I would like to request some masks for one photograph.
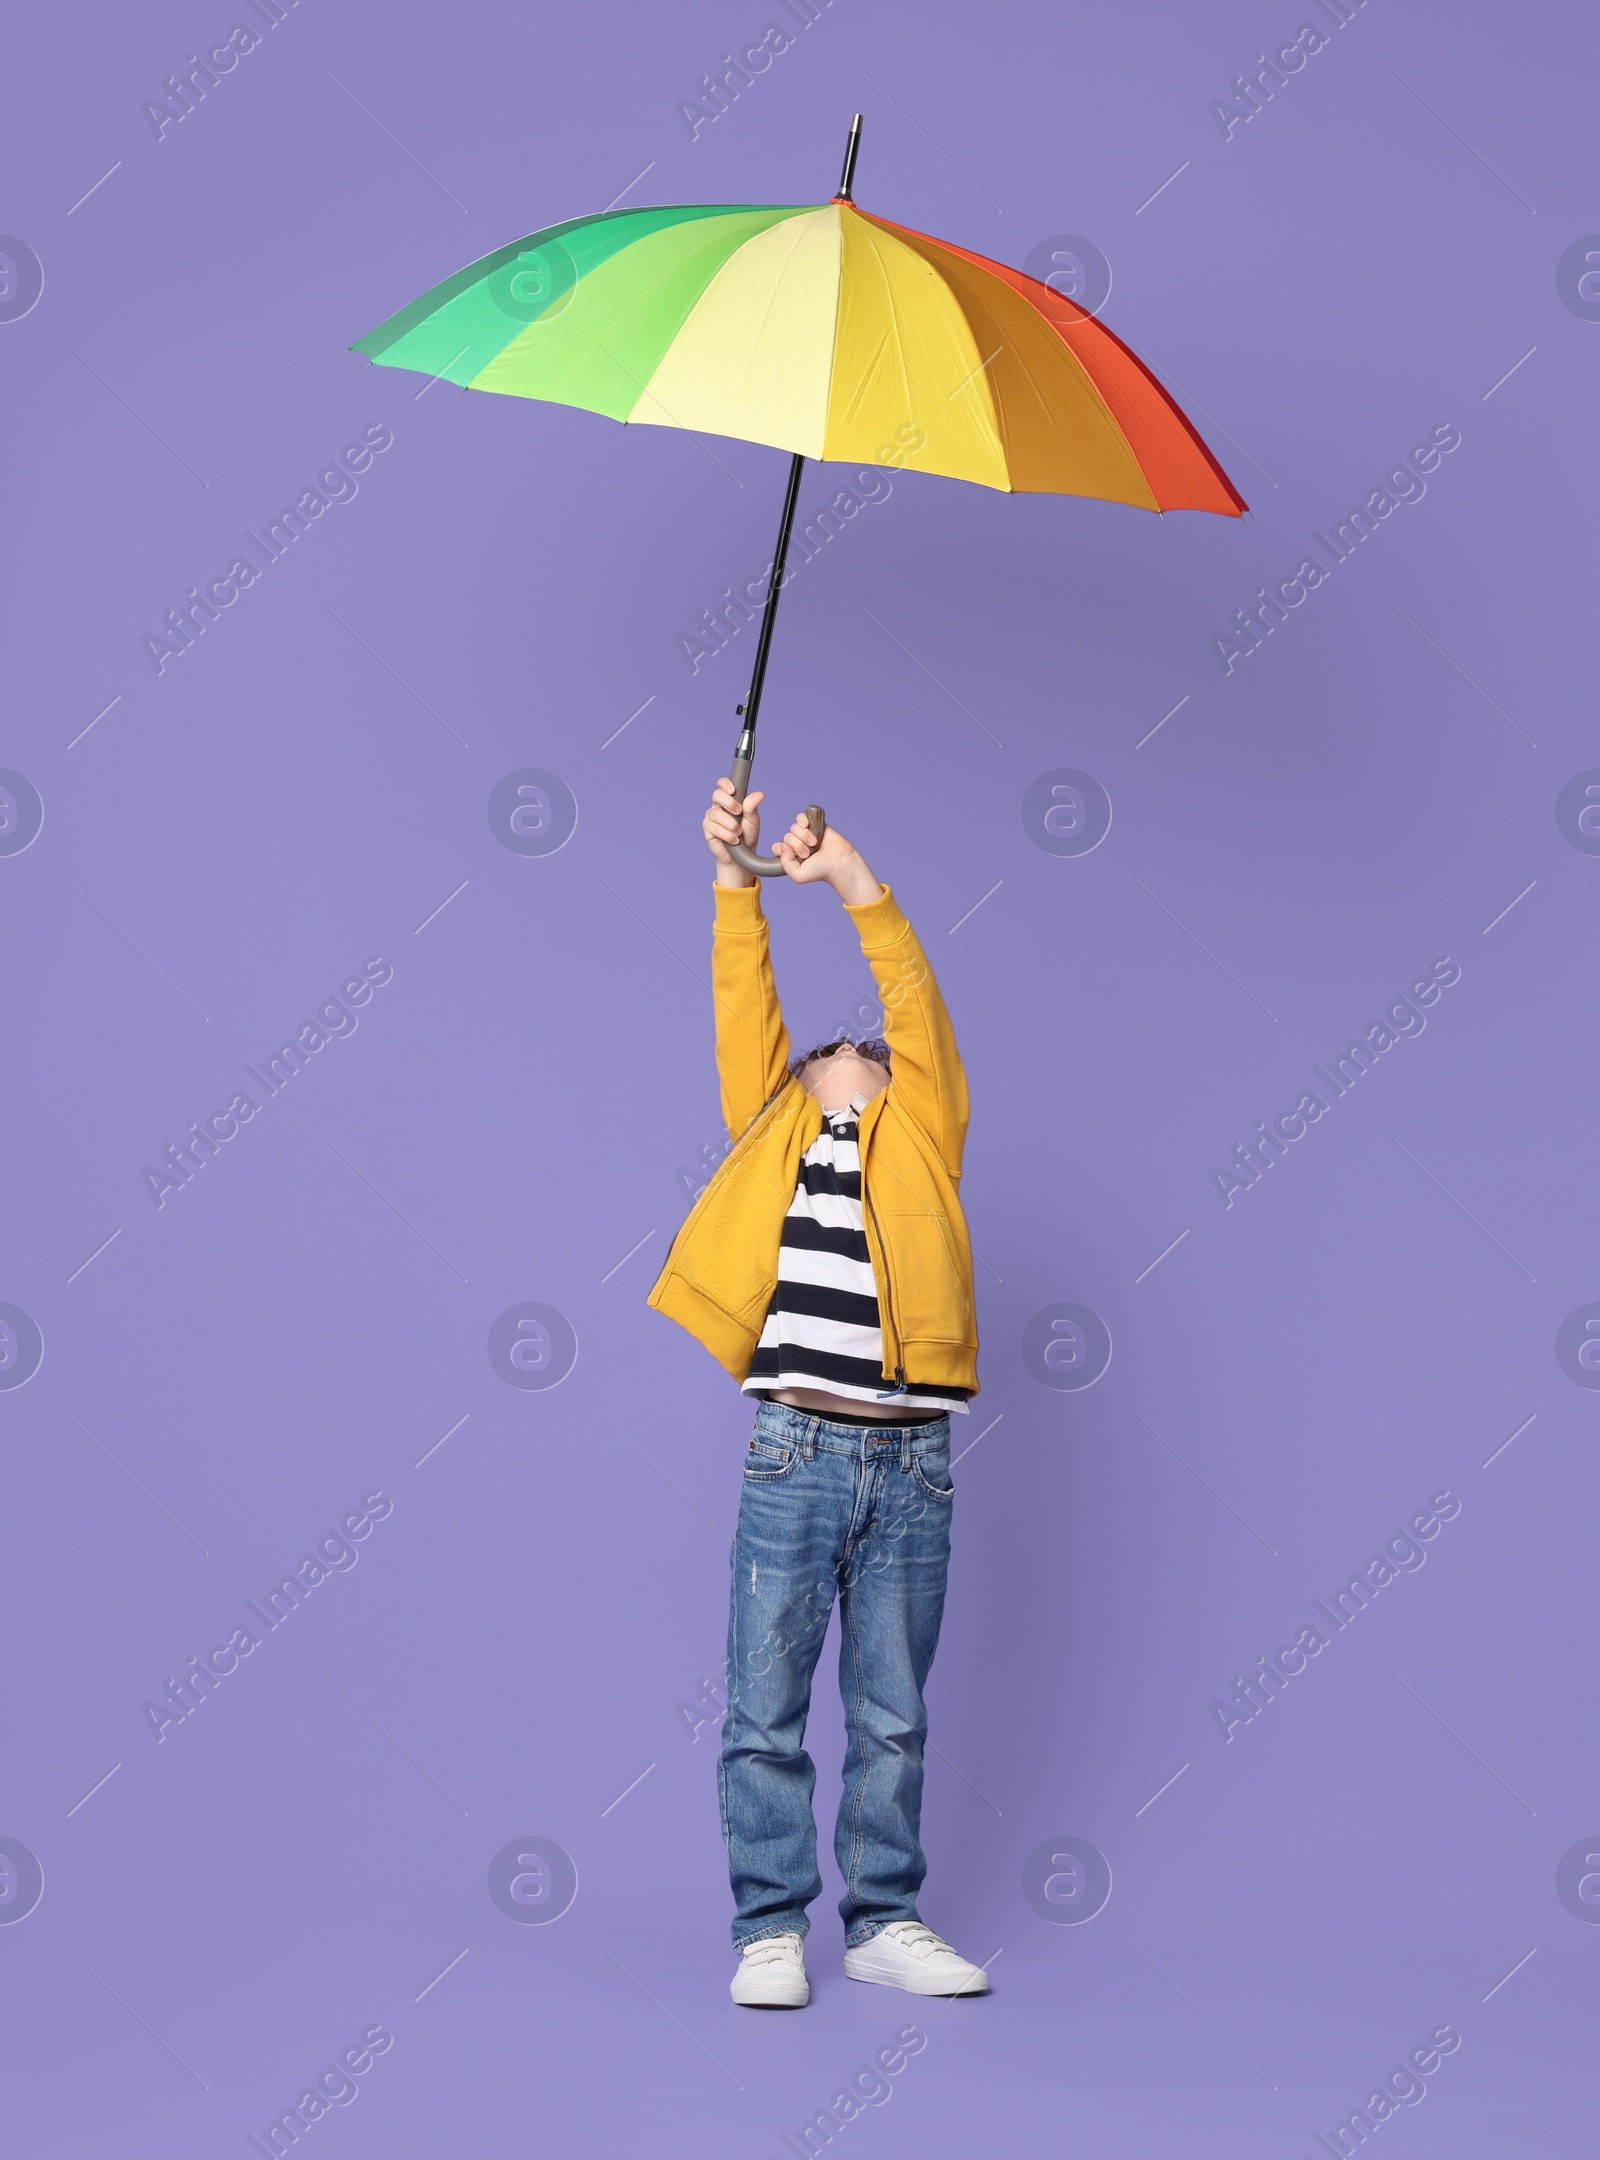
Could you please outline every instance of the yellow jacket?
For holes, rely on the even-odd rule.
[[[883,1007],[894,1077],[859,1116],[865,1234],[879,1292],[885,1385],[923,1383],[978,1390],[970,1243],[957,1192],[969,1111],[966,1081],[946,1007],[912,927],[885,885],[875,901],[849,907]],[[791,1045],[777,996],[759,887],[716,886],[712,961],[717,1063],[730,1150],[696,1201],[672,1246],[647,1302],[687,1329],[737,1381],[746,1376],[775,1285],[782,1223],[795,1191],[802,1156],[821,1130],[822,1109],[787,1069]]]

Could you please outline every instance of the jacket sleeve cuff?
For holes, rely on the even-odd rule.
[[[880,881],[879,898],[869,902],[854,905],[846,903],[846,912],[854,922],[863,948],[900,942],[910,933],[910,925],[894,898],[891,888]]]
[[[759,884],[743,887],[727,886],[714,882],[714,930],[720,933],[755,933],[764,919]]]

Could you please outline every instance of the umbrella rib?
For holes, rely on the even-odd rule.
[[[1128,467],[1151,500],[1150,505],[1159,512],[1162,507],[1129,438],[1080,355],[1062,333],[1061,325],[1034,307],[1034,312],[1053,335],[1123,451]],[[1030,387],[1042,413],[1047,416],[1058,442],[1070,453],[1073,447],[1070,437],[1062,435],[1055,404],[1019,350],[1011,357]],[[991,388],[991,401],[1003,455],[1005,451],[1005,431],[998,393]],[[969,269],[980,270],[980,264],[968,261],[967,255],[956,255]],[[944,243],[930,239],[929,244],[936,252],[945,252]],[[1098,325],[1096,319],[1084,313],[1083,320]]]
[[[777,299],[777,280],[775,280],[766,302],[756,334],[751,339],[749,349],[740,375],[738,397],[741,405],[751,368],[754,364],[755,349],[768,322]],[[787,221],[783,229],[785,233],[793,235],[784,269],[787,270],[799,248],[804,220],[797,217]],[[838,294],[841,278],[835,278],[834,285],[835,339],[837,332]],[[826,425],[827,400],[825,395],[823,405],[823,415],[824,433]],[[779,445],[794,453],[797,446],[791,444]],[[829,370],[829,387],[831,387],[832,363],[830,357]],[[709,283],[704,291],[709,292],[711,288]],[[730,256],[727,261],[731,263],[734,258]],[[820,459],[820,446],[816,454]],[[810,451],[801,454],[812,455]],[[820,210],[817,215],[823,214]],[[836,220],[838,214],[835,210]]]
[[[688,427],[674,416],[663,403],[660,408],[666,412],[674,427],[690,434],[692,438],[703,451],[742,489],[744,484],[716,457],[698,431]],[[602,343],[598,347],[630,381],[641,394],[645,394],[647,390],[647,385],[640,382],[624,364]],[[657,396],[654,400],[658,403],[662,403]],[[649,393],[654,397],[654,393]],[[624,421],[624,425],[628,424]]]
[[[892,282],[875,241],[872,245],[872,257],[887,303],[887,312],[892,341],[892,355],[901,380],[904,398],[909,409],[912,402],[910,371],[906,356],[906,345],[901,317]]]
[[[1005,348],[1003,344],[998,346],[947,394],[947,400],[952,399],[978,375],[984,372]]]
[[[1148,363],[1113,332],[1096,318],[1085,315],[1085,320],[1094,322],[1100,336],[1127,356],[1179,424],[1185,436],[1242,511],[1247,507],[1202,436],[1189,419],[1182,406]],[[1098,389],[1085,367],[1084,372],[1091,389],[1099,396]],[[1072,349],[1063,336],[1062,341],[1070,353]],[[1060,336],[1060,325],[1052,325]]]
[[[745,392],[756,349],[771,317],[782,272],[780,272],[770,288],[758,322],[749,338],[739,379],[736,403],[742,405]],[[794,247],[791,242],[788,259],[784,265],[785,271],[794,254]],[[712,287],[709,283],[701,296],[702,300]],[[792,231],[795,221],[791,219],[787,230]]]
[[[888,222],[869,217],[863,221],[901,249],[936,278],[974,348],[978,349],[961,297],[938,266],[902,241]],[[1002,475],[997,491],[1012,492],[1008,455],[999,405],[991,383],[985,380],[981,386],[987,405],[990,438]],[[908,408],[911,404],[909,369],[904,361],[905,343],[892,288],[875,240],[872,251],[889,299],[889,310]],[[977,377],[983,375],[990,363],[1004,348],[1003,343],[947,394],[947,402]]]
[[[762,306],[762,314],[745,352],[745,362],[738,373],[738,390],[734,404],[741,407],[745,398],[745,385],[749,380],[749,370],[756,365],[756,349],[777,303],[777,285],[782,282],[782,272],[778,272],[780,278],[775,280],[767,297],[767,305]],[[684,317],[678,329],[678,337],[682,337],[695,317],[695,313],[720,277],[730,266],[749,242],[742,242],[706,282],[699,298]],[[808,216],[821,216],[821,206],[817,209],[785,220],[781,230],[792,235],[784,267],[786,273],[795,259]],[[814,452],[810,447],[803,449],[796,443],[775,443],[775,449],[785,449],[804,458],[822,458],[821,444]],[[838,336],[838,279],[833,279],[833,325]],[[647,383],[641,385],[641,390],[659,403],[664,414],[668,407],[661,403],[661,398]],[[827,396],[823,402],[823,428],[827,428]],[[754,233],[750,240],[762,240],[767,233]],[[831,385],[831,361],[829,361],[829,388]],[[674,421],[674,426],[682,427],[682,421]],[[667,346],[667,352],[672,352],[672,346]],[[773,231],[774,227],[767,227],[767,231]],[[663,362],[667,355],[663,351]],[[679,340],[674,337],[674,343]]]
[[[1064,337],[1060,337],[1059,327],[1044,320],[1055,330],[1062,346],[1125,453],[1130,467],[1150,498],[1150,505],[1161,515],[1162,506],[1138,456],[1120,422],[1084,363]],[[1025,361],[1018,355],[1018,362],[1040,401],[1041,407],[1055,418],[1051,404]]]
[[[880,283],[885,303],[890,335],[888,342],[900,379],[905,407],[909,413],[914,410],[909,369],[905,355],[905,341],[892,281],[888,274],[875,238],[869,243],[872,262]]]
[[[699,221],[699,232],[695,251],[650,268],[647,273],[641,273],[641,283],[614,315],[584,329],[584,341],[579,349],[578,340],[564,356],[563,385],[571,382],[575,373],[581,377],[582,365],[599,352],[634,386],[636,394],[648,387],[624,364],[605,342],[608,336],[626,334],[628,325],[647,313],[659,294],[686,268],[696,273],[696,300],[731,250],[723,250],[716,240],[709,237],[717,227],[725,227],[731,218],[748,215],[742,211],[719,208],[714,214]],[[538,395],[543,401],[571,404],[618,418],[625,426],[629,416],[612,414],[607,404],[594,405],[581,395],[576,398],[564,395],[562,389],[549,384],[534,393],[524,390],[517,394]],[[497,367],[507,362],[509,356],[518,355],[541,319],[537,318],[508,342],[495,356],[491,365]],[[679,336],[695,302],[691,301],[679,312],[674,326],[664,339],[651,362],[652,373],[665,352]],[[716,261],[710,273],[703,273],[704,249],[716,248]],[[639,211],[625,209],[602,215],[620,220],[641,215]],[[617,258],[612,256],[599,268],[607,272]],[[645,236],[647,242],[661,237],[659,233]],[[483,386],[492,389],[499,387],[492,382]],[[735,478],[725,465],[720,468]],[[578,283],[581,289],[585,281],[581,276]],[[757,207],[757,215],[766,214]],[[778,213],[770,213],[774,222]],[[747,229],[744,238],[752,237]]]
[[[1129,506],[1151,508],[1159,513],[1169,506],[1161,500],[1113,407],[1067,331],[1081,329],[1089,349],[1121,353],[1136,371],[1145,389],[1164,408],[1193,452],[1197,454],[1236,503],[1239,495],[1183,408],[1146,361],[1097,318],[1046,286],[1039,288],[1068,310],[1064,318],[1048,311],[1010,281],[1021,276],[1027,286],[1040,287],[1040,283],[970,250],[903,228],[906,233],[939,256],[949,256],[980,278],[997,282],[1026,303],[1047,333],[1052,335],[1124,453],[1130,467],[1150,501]],[[1070,449],[1070,439],[1062,436],[1053,399],[1046,397],[1018,354],[1018,364],[1028,379],[1057,440]],[[891,231],[899,230],[890,220],[872,220]]]
[[[991,434],[1000,462],[1004,492],[1012,492],[1009,456],[999,399],[993,383],[986,378],[987,367],[1005,349],[1003,342],[947,395],[947,402],[978,377],[984,377],[980,387],[986,400]],[[960,295],[936,265],[930,264],[968,336],[972,337],[972,328]]]

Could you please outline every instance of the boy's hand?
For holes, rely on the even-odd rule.
[[[729,853],[729,845],[739,841],[752,849],[758,844],[760,828],[759,807],[765,791],[755,790],[746,795],[741,811],[729,776],[717,780],[711,804],[703,821],[703,831],[708,845],[717,863],[717,883],[746,886],[756,882],[754,875],[738,867]]]
[[[877,900],[881,886],[853,845],[830,824],[819,844],[803,814],[798,816],[789,830],[773,848],[788,878],[797,883],[825,882],[832,885],[846,904],[861,904]]]

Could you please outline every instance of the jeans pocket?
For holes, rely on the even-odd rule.
[[[790,1441],[775,1441],[756,1438],[751,1441],[745,1457],[744,1476],[746,1480],[767,1482],[784,1478],[792,1472],[799,1458],[798,1443]]]
[[[949,1447],[945,1445],[935,1450],[928,1450],[913,1457],[913,1474],[921,1489],[935,1499],[947,1502],[953,1499],[953,1484],[950,1466]]]

